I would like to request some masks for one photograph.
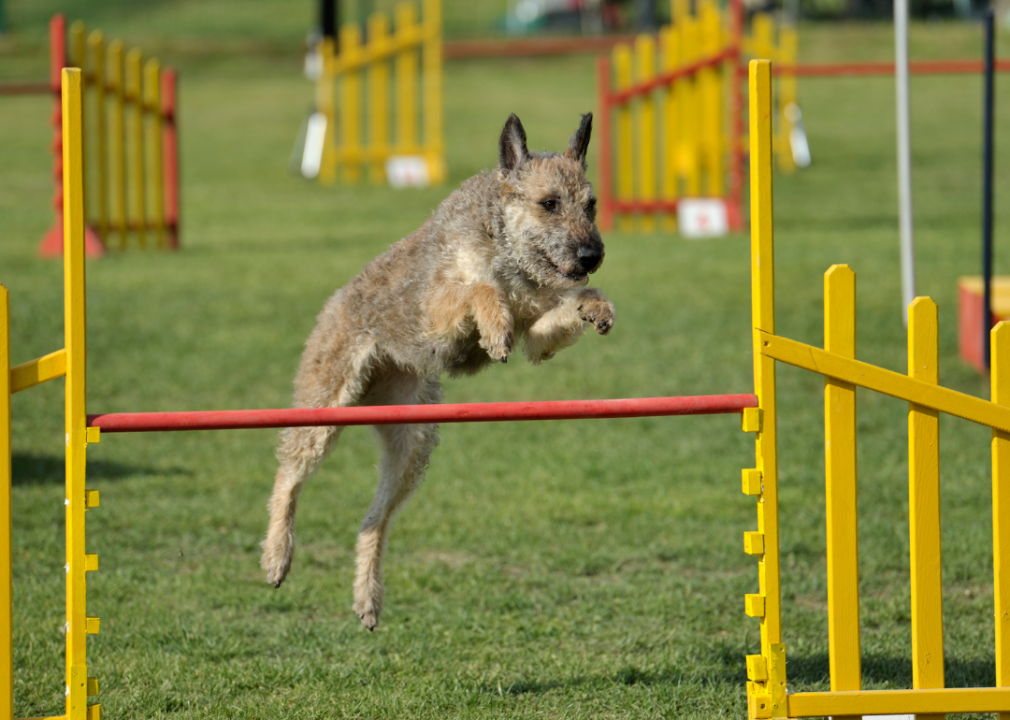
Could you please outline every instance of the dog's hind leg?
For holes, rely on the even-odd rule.
[[[363,523],[357,542],[356,576],[354,587],[354,609],[365,627],[372,631],[377,624],[383,601],[382,560],[390,524],[394,513],[422,482],[431,453],[438,441],[436,424],[375,426],[381,446],[378,485],[376,495]],[[412,376],[398,375],[379,389],[382,396],[376,404],[433,404],[439,401],[442,389],[435,378],[419,380]]]
[[[295,427],[282,430],[277,455],[280,462],[269,506],[270,521],[267,535],[262,544],[261,568],[266,571],[266,580],[278,588],[289,572],[294,550],[294,524],[298,497],[305,481],[313,475],[335,445],[342,427]]]

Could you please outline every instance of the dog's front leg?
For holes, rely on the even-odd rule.
[[[598,288],[583,288],[565,294],[559,304],[545,313],[532,324],[527,332],[526,341],[526,355],[531,363],[536,364],[549,359],[557,352],[575,343],[583,333],[585,324],[592,324],[600,335],[606,335],[613,325],[615,317],[614,306]]]
[[[511,353],[514,341],[513,318],[504,298],[498,289],[488,284],[478,284],[469,288],[468,299],[471,313],[476,321],[480,337],[479,345],[485,350],[492,359],[505,363]]]

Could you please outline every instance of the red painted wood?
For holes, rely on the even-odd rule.
[[[100,414],[88,416],[88,426],[101,428],[102,432],[137,432],[295,427],[303,426],[473,422],[641,417],[737,413],[746,408],[757,407],[757,397],[751,394],[626,399],[429,405],[379,406],[310,409],[288,409]]]
[[[612,192],[612,144],[610,116],[611,112],[610,89],[610,79],[611,75],[609,59],[606,55],[599,55],[597,63],[597,71],[598,93],[600,99],[599,118],[599,183],[600,190],[599,197],[600,212],[599,219],[600,228],[606,231],[611,230],[613,225]]]

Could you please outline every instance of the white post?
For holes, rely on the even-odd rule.
[[[902,287],[902,317],[907,327],[908,321],[908,306],[916,298],[912,209],[909,91],[907,34],[908,30],[908,0],[894,0],[896,102],[897,108],[898,184]]]

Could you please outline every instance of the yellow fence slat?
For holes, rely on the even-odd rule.
[[[97,30],[91,33],[88,38],[89,53],[92,59],[92,72],[94,92],[95,148],[95,168],[97,175],[97,226],[101,241],[106,242],[109,228],[108,193],[108,171],[106,109],[106,88],[105,47],[102,33]]]
[[[661,192],[664,201],[673,201],[677,199],[679,192],[679,172],[677,159],[679,150],[679,126],[677,84],[675,80],[661,89],[663,119],[662,124],[662,148],[663,154],[659,169],[662,175]],[[660,68],[662,73],[669,73],[678,67],[680,50],[679,41],[679,28],[673,24],[660,29]],[[663,229],[669,231],[675,231],[677,226],[675,213],[664,216]]]
[[[1010,433],[993,429],[992,440],[993,541],[995,625],[996,685],[1002,687],[1010,686]],[[1010,405],[1010,323],[1000,322],[991,332],[991,393],[992,401],[1001,405]],[[1010,713],[1000,713],[1000,720],[1010,720]]]
[[[806,344],[761,332],[761,351],[765,356],[824,375],[842,380],[903,400],[939,410],[945,413],[1010,433],[1010,408],[997,405],[984,400],[859,361],[848,359]]]
[[[430,179],[433,184],[445,183],[447,176],[444,148],[442,81],[442,33],[441,0],[424,0],[423,13],[423,25],[425,37],[422,48],[422,75],[424,147],[426,151]]]
[[[831,690],[859,690],[861,686],[859,599],[858,524],[856,451],[856,389],[853,384],[825,377],[825,471],[829,652]],[[855,275],[848,266],[834,265],[825,275],[825,350],[854,359],[856,350]]]
[[[154,226],[156,246],[160,249],[165,248],[165,234],[162,141],[162,127],[160,110],[160,81],[161,73],[159,60],[152,58],[144,64],[144,89],[143,106],[148,117],[146,122],[147,152],[151,189],[151,205],[150,220],[144,220]]]
[[[395,61],[397,108],[397,122],[396,153],[406,154],[416,147],[418,142],[417,123],[417,55],[416,48],[410,45],[404,45],[398,53]],[[395,26],[397,35],[410,32],[416,24],[416,10],[414,5],[409,3],[399,3],[395,9]]]
[[[939,476],[939,411],[910,402],[908,415],[909,453],[909,527],[911,566],[911,602],[913,688],[943,688],[944,682]],[[931,299],[919,297],[909,305],[908,334],[908,376],[925,383],[938,384],[938,308]],[[923,720],[938,720],[943,716],[925,715]]]
[[[340,128],[341,146],[353,150],[361,147],[361,115],[360,106],[362,86],[360,69],[346,70],[342,75],[340,102]],[[341,53],[352,57],[358,52],[361,42],[361,30],[356,24],[346,24],[340,30],[340,41]],[[343,167],[344,178],[349,182],[356,182],[360,177],[360,163],[346,163]]]
[[[376,152],[370,166],[370,178],[372,182],[381,183],[385,181],[384,159],[388,153],[389,136],[388,119],[389,72],[388,63],[384,61],[374,61],[368,67],[368,147]],[[383,48],[389,41],[389,25],[388,16],[382,13],[373,13],[368,20],[368,45]]]
[[[633,167],[634,149],[632,130],[632,113],[630,104],[624,103],[618,107],[616,123],[616,141],[618,152],[616,167],[617,178],[616,195],[619,200],[632,200],[634,192],[634,171]],[[619,44],[613,48],[612,57],[615,76],[615,88],[619,92],[632,86],[632,52],[630,46]],[[620,221],[621,230],[628,231],[633,228],[630,217],[623,216]]]
[[[128,155],[131,161],[127,177],[127,181],[132,197],[133,210],[131,224],[135,225],[138,243],[142,248],[146,246],[146,206],[144,144],[144,115],[142,105],[142,51],[138,48],[132,48],[126,55],[125,97],[132,106],[128,131],[129,141]]]
[[[125,249],[127,244],[127,212],[126,159],[124,135],[125,121],[125,88],[123,72],[123,42],[117,39],[111,42],[108,49],[108,83],[113,96],[113,106],[110,118],[110,135],[113,141],[110,148],[110,171],[111,193],[113,200],[110,215],[112,219],[111,224],[117,227],[120,249]]]
[[[656,200],[656,124],[655,101],[652,94],[644,95],[639,103],[638,124],[638,136],[639,158],[638,166],[639,196],[644,201],[650,202]],[[652,80],[655,75],[655,66],[656,48],[655,41],[651,35],[641,34],[636,38],[635,45],[636,64],[638,69],[637,79],[640,83]],[[650,232],[655,231],[655,220],[650,212],[642,215],[640,223],[642,230]]]

